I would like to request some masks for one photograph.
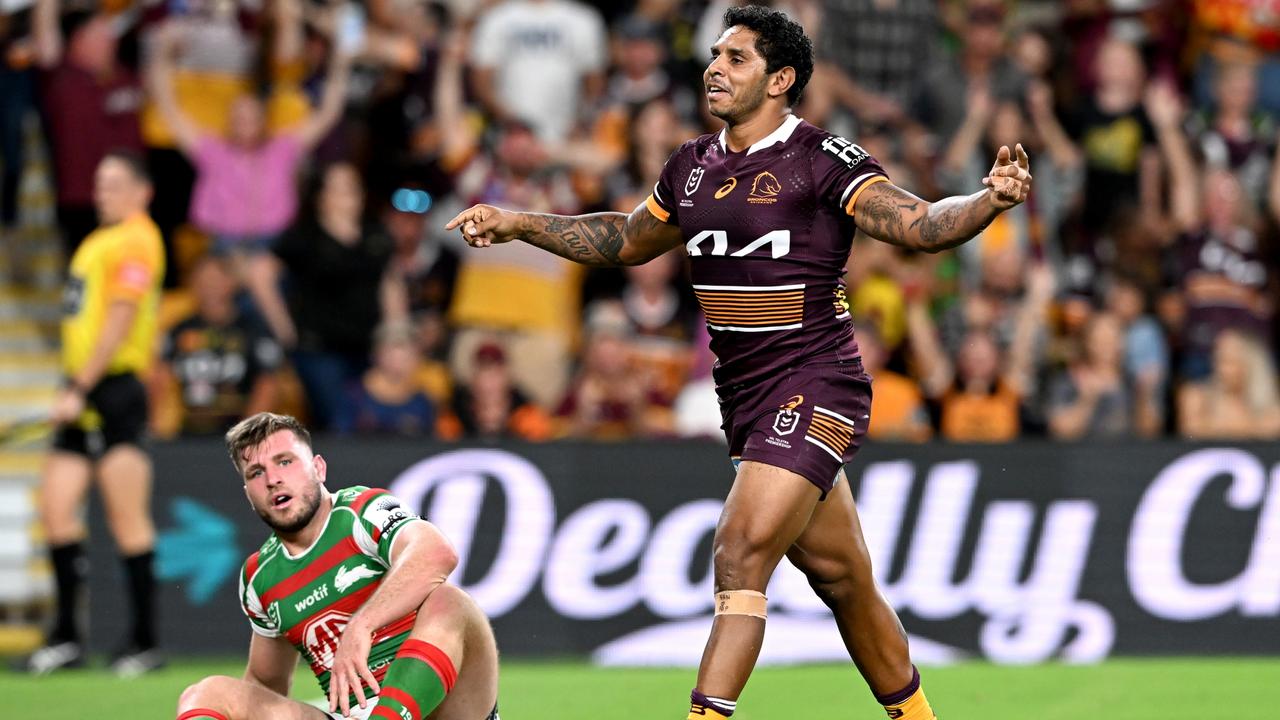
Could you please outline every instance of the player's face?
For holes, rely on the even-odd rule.
[[[133,174],[126,163],[113,157],[107,157],[99,165],[95,173],[94,200],[100,224],[111,225],[121,222],[133,214],[145,210],[149,198],[148,185]]]
[[[326,467],[323,458],[315,454],[290,431],[281,430],[268,437],[262,444],[247,451],[242,459],[243,475],[246,495],[254,509],[268,526],[279,533],[290,534],[299,532],[311,522],[319,508]]]
[[[731,124],[740,121],[759,108],[767,96],[766,90],[770,77],[766,70],[766,60],[755,48],[757,33],[740,26],[733,26],[726,30],[712,48],[712,61],[704,72],[704,83],[710,114]]]

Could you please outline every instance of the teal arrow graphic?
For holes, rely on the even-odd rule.
[[[208,602],[220,586],[235,573],[240,559],[235,540],[235,526],[231,521],[212,509],[188,497],[178,497],[169,506],[178,526],[159,532],[156,554],[156,571],[159,578],[165,580],[184,580],[187,597],[194,605],[202,605]]]

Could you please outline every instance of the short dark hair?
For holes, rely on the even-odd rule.
[[[151,185],[152,179],[145,160],[141,154],[134,150],[126,148],[114,148],[107,151],[103,156],[103,160],[114,160],[124,164],[137,181]]]
[[[260,412],[241,421],[226,432],[225,442],[232,461],[238,471],[243,471],[244,453],[260,445],[277,432],[284,430],[291,431],[297,439],[309,448],[312,447],[310,433],[302,423],[292,416],[267,412]]]
[[[812,43],[800,25],[789,18],[784,12],[757,5],[747,5],[728,9],[724,16],[724,29],[739,25],[757,33],[755,48],[766,60],[766,72],[773,73],[789,65],[795,70],[796,78],[787,92],[788,103],[793,107],[798,103],[814,69],[814,53]]]

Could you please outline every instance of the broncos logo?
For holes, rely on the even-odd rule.
[[[753,181],[749,196],[749,202],[765,202],[769,203],[776,202],[776,197],[782,190],[782,184],[771,172],[765,171],[758,174]]]

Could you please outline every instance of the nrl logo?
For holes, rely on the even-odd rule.
[[[788,435],[794,432],[798,426],[800,415],[795,409],[805,401],[802,395],[795,395],[780,407],[773,424],[773,431],[779,435]]]
[[[687,197],[697,191],[704,173],[703,167],[696,167],[691,172],[687,180],[684,190]]]

